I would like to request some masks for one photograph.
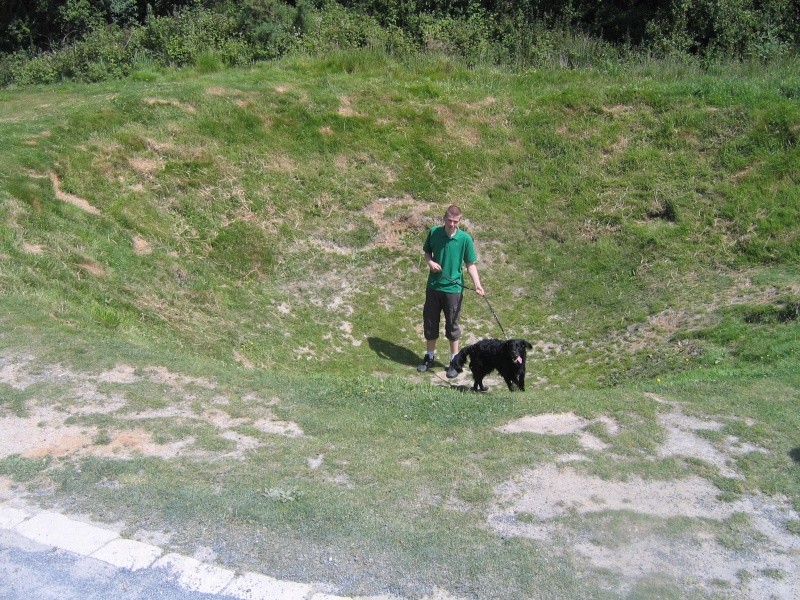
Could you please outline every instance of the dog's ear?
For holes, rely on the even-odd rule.
[[[463,372],[463,366],[466,359],[467,354],[465,350],[462,350],[452,359],[451,364],[459,373]]]
[[[528,342],[524,340],[523,339],[524,344],[527,349],[532,350],[533,348],[533,346]]]

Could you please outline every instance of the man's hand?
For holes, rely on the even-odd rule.
[[[471,263],[467,265],[467,270],[473,282],[476,293],[481,296],[484,296],[485,293],[480,280],[477,267],[475,263]]]
[[[437,273],[442,271],[442,269],[441,265],[432,260],[428,260],[428,265],[431,271]]]

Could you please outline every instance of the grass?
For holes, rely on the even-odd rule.
[[[796,72],[775,67],[757,72],[687,73],[645,64],[620,72],[468,70],[447,59],[418,59],[410,65],[368,52],[317,58],[297,57],[247,70],[222,70],[205,58],[199,72],[163,73],[124,82],[3,90],[0,131],[8,146],[0,158],[0,368],[17,368],[28,385],[0,384],[0,416],[36,414],[44,398],[70,415],[64,424],[87,429],[97,454],[42,460],[15,455],[0,459],[0,470],[46,503],[128,523],[131,529],[169,530],[173,547],[191,554],[198,543],[213,547],[221,563],[285,578],[336,582],[346,594],[397,593],[419,598],[437,586],[464,597],[616,597],[614,578],[541,541],[496,535],[485,524],[497,487],[521,471],[583,450],[577,436],[503,435],[495,428],[526,415],[573,412],[583,418],[611,417],[621,430],[614,436],[595,423],[586,430],[610,446],[574,467],[584,474],[620,481],[632,475],[665,482],[694,475],[711,480],[727,503],[752,492],[787,498],[800,511],[795,433],[798,429],[798,195],[797,102],[780,91],[800,86]],[[529,392],[511,395],[496,385],[489,396],[461,393],[416,379],[413,367],[421,354],[422,240],[450,202],[460,203],[479,250],[482,282],[506,332],[536,344],[529,365]],[[721,418],[723,428],[703,438],[720,447],[728,435],[767,450],[735,458],[743,480],[721,477],[707,462],[657,457],[664,434],[657,417],[667,409],[649,395],[681,403],[685,414]],[[153,444],[180,446],[178,456],[114,455],[118,433],[144,431]],[[466,295],[464,313],[467,340],[501,335],[490,312],[478,298]],[[748,520],[738,517],[703,527],[733,550],[750,543]],[[681,596],[679,583],[654,579],[637,583],[629,597]],[[692,528],[686,521],[641,519],[642,529],[676,539]],[[599,544],[619,539],[620,518],[601,514],[590,527]],[[50,173],[58,175],[62,191],[86,200],[101,212],[95,216],[56,198]],[[304,436],[277,436],[259,426],[263,420],[300,426]],[[131,367],[135,383],[104,381],[100,375],[123,364]],[[93,405],[117,409],[85,411],[87,388]],[[239,453],[241,436],[258,443]]]

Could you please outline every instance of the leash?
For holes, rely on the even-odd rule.
[[[433,373],[435,377],[439,378],[442,381],[447,384],[450,388],[457,387],[459,386],[446,379],[442,378],[440,374],[438,373]]]
[[[504,338],[508,337],[505,332],[496,313],[493,308],[489,302],[488,298],[484,295],[482,296],[490,310],[502,333]],[[468,290],[475,291],[477,290],[473,287],[468,286],[461,282],[457,281],[451,278],[440,271],[438,276],[443,277],[452,283]]]

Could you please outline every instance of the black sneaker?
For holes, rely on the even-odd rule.
[[[448,379],[452,379],[457,377],[459,373],[456,369],[451,363],[449,367],[447,368],[446,372],[446,376]]]
[[[417,367],[418,372],[424,372],[430,369],[434,364],[434,359],[427,354],[423,356],[422,362]]]

